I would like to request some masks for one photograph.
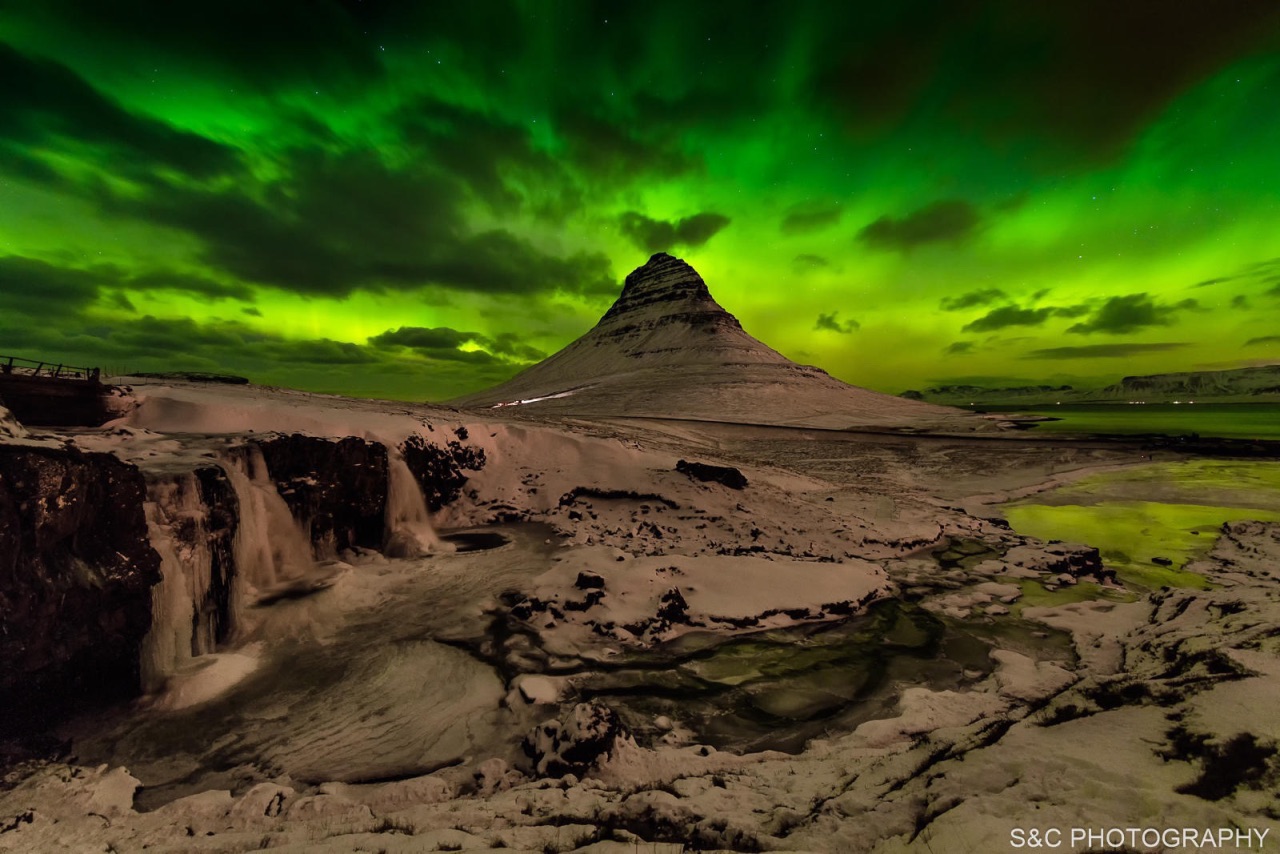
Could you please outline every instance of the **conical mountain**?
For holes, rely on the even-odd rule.
[[[714,300],[701,276],[688,263],[661,252],[627,276],[621,295],[593,329],[560,351],[496,387],[451,401],[454,405],[473,408],[516,406],[535,414],[595,417],[620,416],[672,418],[845,429],[852,427],[918,428],[970,431],[986,423],[960,410],[911,401],[851,386],[814,367],[796,364],[746,333],[737,319]]]

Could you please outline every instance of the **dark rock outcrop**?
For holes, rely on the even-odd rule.
[[[118,415],[119,399],[123,393],[120,388],[85,378],[57,378],[43,375],[37,376],[0,371],[0,395],[5,405],[19,421],[28,426],[99,426]]]
[[[1048,572],[1068,574],[1078,579],[1091,578],[1100,582],[1115,582],[1115,571],[1104,565],[1098,549],[1088,545],[1060,543],[1051,543],[1044,548],[1044,552],[1049,558],[1044,568]]]
[[[239,523],[239,505],[233,486],[221,467],[200,468],[195,472],[200,488],[202,500],[207,510],[200,535],[206,537],[211,558],[211,574],[209,588],[202,602],[197,603],[196,624],[212,626],[212,641],[217,644],[226,641],[231,628],[231,603],[232,583],[236,569],[234,551],[235,534]]]
[[[735,467],[719,466],[687,461],[682,459],[676,464],[676,470],[696,480],[704,482],[716,482],[733,489],[741,490],[747,486],[748,482],[744,475]]]
[[[598,765],[600,761],[612,755],[620,742],[629,739],[630,735],[614,710],[603,706],[580,703],[557,719],[550,720],[534,728],[525,738],[522,745],[524,753],[532,760],[535,774],[539,776],[561,777],[572,773],[580,776]]]
[[[31,728],[43,728],[71,712],[135,694],[140,690],[139,653],[141,642],[151,626],[151,587],[160,581],[160,557],[150,545],[144,512],[145,482],[138,469],[107,454],[81,452],[75,449],[0,446],[0,731],[12,735]]]
[[[605,586],[605,582],[602,576],[584,571],[579,573],[575,582],[575,587],[581,590],[602,590]]]
[[[673,587],[664,593],[660,599],[660,605],[657,615],[659,619],[671,623],[688,623],[688,605],[679,588]]]
[[[487,462],[482,448],[462,444],[456,440],[449,440],[443,445],[433,444],[420,435],[413,435],[401,445],[400,450],[407,465],[418,482],[429,510],[435,512],[458,498],[468,478],[466,472],[480,471]],[[465,441],[467,434],[464,427],[455,431],[459,439]]]
[[[351,437],[337,441],[295,434],[259,442],[271,478],[295,517],[309,530],[311,539],[321,550],[338,551],[358,547],[376,549],[381,547],[384,539],[388,475],[387,451],[384,445]]]

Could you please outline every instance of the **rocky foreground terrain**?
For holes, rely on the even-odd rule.
[[[1280,526],[1232,523],[1196,570],[1215,583],[1210,591],[1124,592],[1089,546],[1045,543],[1017,535],[1002,524],[993,502],[1143,456],[1115,445],[879,436],[678,422],[603,421],[560,426],[298,394],[179,385],[137,386],[140,404],[126,422],[102,433],[15,435],[0,447],[8,474],[19,459],[104,460],[103,472],[122,466],[147,489],[151,541],[166,568],[177,550],[206,555],[213,579],[177,621],[157,607],[146,639],[115,623],[146,662],[137,677],[150,693],[134,705],[58,710],[59,694],[22,695],[65,717],[51,738],[27,740],[0,793],[0,848],[7,850],[636,850],[1005,850],[1015,829],[1196,826],[1277,829],[1277,639]],[[504,547],[399,560],[384,557],[391,454],[408,462],[441,529],[507,530]],[[315,559],[297,578],[278,560],[269,580],[235,531],[251,525],[236,465],[255,446]],[[405,646],[427,638],[451,650],[448,669],[432,661],[367,659],[391,681],[335,671],[334,682],[295,694],[271,653]],[[48,555],[74,547],[72,567],[120,560],[50,533],[37,538]],[[1027,590],[1063,591],[1094,584],[1099,593],[1048,607],[1024,605]],[[155,633],[164,623],[191,641],[191,649],[157,664]],[[876,665],[800,667],[800,656],[837,659],[849,649],[874,649]],[[281,709],[252,712],[265,673]],[[19,481],[5,477],[6,506],[32,507]],[[39,513],[88,513],[67,493]],[[200,471],[186,505],[165,493]],[[170,725],[207,727],[187,743],[165,732]],[[263,597],[284,581],[290,596]],[[56,681],[68,673],[28,666]]]

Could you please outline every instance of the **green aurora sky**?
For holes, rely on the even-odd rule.
[[[496,383],[587,331],[615,298],[624,275],[660,249],[687,259],[750,333],[789,356],[856,384],[892,392],[947,383],[1100,385],[1126,374],[1280,363],[1280,3],[1233,0],[793,3],[535,2],[446,3],[308,0],[202,3],[0,1],[0,353],[125,369],[241,372],[259,382],[359,395],[439,400]]]

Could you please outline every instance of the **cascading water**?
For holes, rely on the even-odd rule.
[[[284,583],[303,578],[313,570],[315,565],[311,544],[271,479],[261,451],[256,445],[248,445],[225,462],[225,470],[239,501],[239,523],[234,544],[234,552],[237,569],[237,586],[241,594],[246,593],[245,585],[256,591],[265,591]],[[243,594],[233,597],[239,604],[244,598]]]
[[[206,528],[207,512],[196,475],[192,472],[176,480],[149,483],[145,512],[151,543],[161,558],[162,581],[152,589],[152,626],[142,645],[140,666],[144,692],[153,693],[163,688],[168,678],[183,668],[195,656],[214,651],[217,632],[216,617],[202,608],[211,587],[213,559]]]
[[[388,445],[388,490],[386,506],[386,532],[384,554],[392,558],[409,558],[420,557],[430,552],[442,550],[443,544],[433,528],[423,494],[415,477],[403,458]]]
[[[178,707],[197,701],[224,680],[213,671],[230,670],[240,675],[252,667],[243,654],[248,648],[218,651],[219,637],[241,647],[250,639],[261,639],[262,618],[248,609],[286,598],[308,594],[331,584],[336,576],[333,560],[317,564],[310,539],[275,487],[260,447],[249,443],[224,456],[220,463],[236,497],[236,522],[231,554],[235,566],[220,569],[211,544],[210,515],[198,476],[193,472],[150,483],[146,511],[151,543],[161,558],[162,581],[152,591],[153,626],[143,643],[140,666],[144,690],[165,706]],[[392,450],[388,458],[388,480],[385,521],[385,555],[394,558],[413,558],[453,548],[436,536],[420,486],[403,458]],[[223,615],[210,604],[214,584],[231,586],[229,597],[222,585]],[[276,621],[274,631],[290,631]]]

